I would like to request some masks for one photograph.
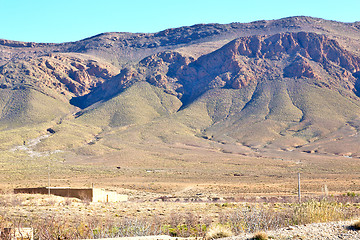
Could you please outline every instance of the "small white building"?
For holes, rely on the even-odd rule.
[[[117,193],[113,191],[108,191],[104,189],[97,188],[93,188],[92,195],[92,202],[121,202],[128,201],[128,195],[122,195]]]

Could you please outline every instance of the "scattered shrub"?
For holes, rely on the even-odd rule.
[[[293,220],[292,218],[293,223],[297,225],[318,222],[323,222],[343,220],[347,218],[346,213],[344,207],[342,203],[334,202],[330,202],[324,199],[320,201],[311,200],[294,206]]]
[[[348,192],[347,191],[346,196],[351,197],[355,197],[358,195],[356,193],[352,192]]]
[[[355,230],[360,230],[360,220],[359,220],[355,222],[352,226]]]
[[[87,211],[97,206],[93,205],[88,206],[85,202],[64,202],[55,206],[64,206],[69,209],[78,209],[79,211],[66,215],[59,213],[55,207],[51,211],[33,212],[22,215],[11,214],[7,213],[7,207],[19,206],[26,207],[29,202],[22,202],[20,198],[14,201],[11,195],[2,201],[4,206],[0,208],[0,227],[13,226],[24,226],[34,228],[34,239],[83,239],[129,237],[164,234],[176,237],[205,237],[205,239],[213,239],[246,233],[252,233],[271,230],[291,225],[319,222],[343,220],[359,217],[359,204],[354,204],[337,202],[324,199],[320,201],[312,200],[306,202],[285,204],[280,203],[235,205],[219,208],[219,216],[215,217],[207,212],[199,213],[188,211],[177,211],[170,214],[149,215],[121,217],[119,212],[106,212],[101,205],[101,211],[96,214]],[[351,226],[355,229],[360,229],[360,221]],[[42,206],[49,206],[48,201],[41,201]],[[269,239],[257,237],[253,239]],[[89,213],[84,216],[84,211]]]
[[[221,238],[230,237],[234,235],[230,228],[227,226],[221,224],[217,224],[212,226],[211,226],[205,237],[206,240],[215,239]]]
[[[264,232],[259,232],[255,234],[253,238],[255,240],[267,240],[269,239],[268,235]]]

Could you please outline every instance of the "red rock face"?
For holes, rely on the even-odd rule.
[[[212,88],[220,88],[224,87],[238,89],[263,81],[286,78],[307,79],[313,79],[310,81],[322,81],[317,85],[323,87],[340,86],[347,89],[355,89],[356,78],[352,75],[360,70],[360,59],[343,49],[336,41],[315,33],[298,32],[277,34],[270,36],[260,36],[242,37],[231,42],[219,49],[195,60],[175,52],[163,52],[144,58],[134,69],[123,69],[120,74],[102,85],[103,94],[98,91],[96,99],[101,98],[100,93],[108,96],[129,86],[137,81],[146,81],[180,98],[186,96],[186,99],[193,99]]]
[[[313,68],[316,65],[322,68],[338,81],[347,80],[354,84],[355,78],[350,76],[354,73],[360,71],[360,59],[354,56],[345,50],[335,41],[324,36],[313,33],[297,32],[299,33],[286,33],[269,36],[257,36],[245,37],[234,40],[217,51],[201,57],[196,61],[182,68],[177,76],[184,85],[191,82],[191,94],[198,95],[204,89],[213,87],[226,86],[237,89],[258,81],[283,77],[294,78],[303,78],[319,80],[323,78],[323,73],[319,72]],[[225,79],[223,74],[227,74]]]
[[[284,77],[293,78],[299,78],[303,77],[316,79],[320,79],[320,76],[314,73],[314,71],[311,67],[308,60],[304,59],[300,59],[296,61],[284,68]]]
[[[312,61],[318,62],[320,63],[331,62],[353,73],[360,70],[360,60],[345,50],[334,40],[330,39],[324,35],[321,35],[313,33],[299,32],[297,33],[287,33],[277,34],[269,37],[263,36],[259,36],[247,37],[238,39],[231,44],[228,51],[241,55],[254,58],[265,58],[274,59],[281,58],[284,54],[291,55],[299,54],[303,57]]]
[[[65,55],[49,55],[27,61],[20,61],[3,66],[0,75],[9,85],[14,85],[25,82],[36,87],[54,89],[66,95],[79,96],[89,93],[91,89],[95,87],[100,83],[113,77],[117,74],[117,70],[109,64],[101,63],[97,61],[78,58]]]

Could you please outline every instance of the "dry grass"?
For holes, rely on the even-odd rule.
[[[205,239],[208,240],[221,238],[230,237],[234,235],[229,226],[225,226],[220,224],[216,224],[216,225],[211,226],[206,234]]]
[[[323,200],[319,202],[314,200],[300,204],[296,203],[226,203],[198,202],[156,202],[150,201],[142,202],[132,201],[124,203],[86,203],[76,199],[66,199],[54,196],[21,194],[17,195],[8,194],[0,196],[0,228],[9,227],[30,227],[34,228],[35,239],[77,239],[115,237],[125,237],[163,234],[178,237],[205,237],[210,240],[221,236],[260,232],[296,224],[324,221],[348,220],[359,216],[359,203],[342,204]]]
[[[353,225],[353,228],[356,230],[360,230],[360,221],[356,221]]]
[[[253,238],[255,240],[265,240],[269,239],[268,235],[264,232],[259,232],[255,234]]]
[[[338,202],[330,202],[326,200],[317,201],[311,200],[298,205],[294,206],[294,215],[293,220],[294,224],[298,225],[317,222],[324,222],[342,220],[349,218],[348,213],[345,209],[349,206]]]

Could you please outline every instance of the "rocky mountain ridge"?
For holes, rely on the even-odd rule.
[[[218,50],[202,56],[196,60],[176,52],[163,52],[147,57],[140,61],[136,68],[124,68],[118,76],[106,82],[87,96],[81,97],[83,103],[78,106],[88,106],[103,98],[108,98],[131,86],[134,82],[145,81],[163,89],[168,93],[178,96],[186,104],[211,88],[228,88],[239,89],[253,83],[266,79],[297,78],[313,79],[328,87],[340,87],[357,92],[357,84],[360,67],[360,59],[341,47],[337,41],[330,39],[324,35],[303,32],[285,33],[268,36],[256,36],[239,38],[227,44]]]
[[[142,58],[160,51],[173,50],[177,48],[198,43],[213,42],[226,39],[229,40],[245,36],[260,35],[271,35],[283,32],[295,32],[302,31],[320,33],[326,34],[338,39],[342,43],[346,43],[350,40],[357,40],[359,35],[359,22],[351,23],[344,23],[309,17],[301,16],[297,17],[290,17],[277,20],[265,20],[246,23],[214,24],[199,24],[191,26],[169,29],[156,33],[132,33],[116,32],[104,33],[75,42],[61,43],[57,44],[53,43],[45,43],[23,42],[0,39],[0,65],[2,65],[11,59],[22,59],[30,56],[34,57],[53,52],[68,52],[84,53],[104,58],[113,61],[115,65],[130,61],[140,61]],[[358,52],[358,42],[353,42],[354,46],[345,46]],[[213,51],[220,46],[215,44]],[[210,52],[207,50],[203,50],[203,53]],[[116,55],[114,58],[108,55]]]
[[[0,94],[2,98],[0,123],[7,129],[13,128],[12,121],[18,121],[16,126],[41,124],[57,122],[55,132],[43,147],[63,145],[64,139],[72,149],[87,144],[93,149],[100,145],[112,149],[120,149],[119,144],[140,144],[155,142],[159,144],[175,144],[189,141],[202,146],[214,146],[225,151],[243,154],[261,150],[274,149],[285,151],[302,151],[322,153],[345,154],[356,157],[360,153],[357,136],[360,119],[359,81],[360,77],[360,34],[359,23],[343,23],[307,17],[293,17],[278,20],[225,24],[204,24],[165,30],[158,33],[106,33],[75,42],[56,44],[24,43],[4,40],[0,41]],[[339,147],[332,147],[335,141]]]

